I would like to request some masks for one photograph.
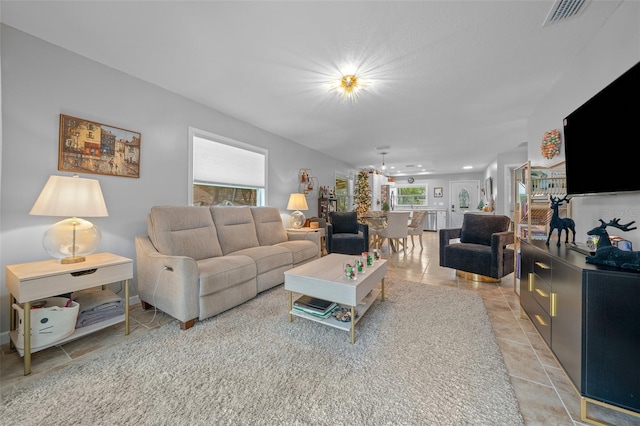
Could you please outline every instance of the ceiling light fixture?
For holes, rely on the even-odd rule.
[[[381,153],[382,157],[382,164],[381,168],[383,171],[386,170],[386,166],[384,161],[384,157],[386,153],[387,154],[386,152],[383,152]]]
[[[363,91],[367,85],[362,77],[354,74],[345,74],[342,76],[337,78],[332,85],[332,89],[336,91],[345,100],[355,101]]]

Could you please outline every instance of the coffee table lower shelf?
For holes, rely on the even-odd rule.
[[[338,321],[335,317],[331,316],[324,318],[317,317],[294,309],[289,312],[292,315],[303,318],[346,331],[352,331],[352,321],[346,322]],[[353,325],[357,324],[364,314],[372,305],[380,294],[382,290],[379,288],[375,288],[354,308],[358,314],[358,317],[353,321]],[[350,308],[350,306],[339,305],[345,307]]]

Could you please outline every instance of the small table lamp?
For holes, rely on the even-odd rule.
[[[81,178],[75,175],[73,177],[57,176],[51,176],[37,199],[30,212],[31,215],[55,216],[71,216],[70,218],[60,221],[51,226],[44,236],[43,243],[45,250],[55,258],[61,259],[61,263],[66,264],[81,262],[85,260],[85,256],[94,252],[97,248],[101,239],[101,231],[90,222],[76,216],[93,217],[100,217],[109,216],[98,180]]]
[[[308,210],[308,206],[307,204],[305,195],[301,193],[294,193],[290,195],[287,207],[288,210],[296,210],[290,214],[292,227],[298,229],[303,227],[305,222],[305,215],[299,210]]]

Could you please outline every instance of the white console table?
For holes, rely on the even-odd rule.
[[[87,256],[85,261],[73,264],[62,264],[55,259],[6,266],[6,286],[10,294],[10,337],[13,344],[17,343],[18,333],[16,326],[16,314],[12,308],[14,301],[24,305],[24,349],[19,353],[23,356],[24,364],[24,374],[28,375],[31,370],[31,353],[44,349],[51,346],[59,345],[115,324],[125,321],[125,334],[129,334],[129,281],[133,276],[133,260],[109,253],[99,253]],[[50,345],[41,347],[36,350],[31,349],[31,302],[42,299],[76,291],[104,285],[120,281],[124,281],[125,297],[125,314],[93,325],[76,329],[73,334]]]

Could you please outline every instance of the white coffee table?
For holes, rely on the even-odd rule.
[[[384,302],[384,282],[387,270],[387,261],[382,258],[366,269],[364,274],[358,274],[356,281],[343,277],[342,264],[347,261],[354,259],[358,256],[337,254],[333,253],[285,272],[285,279],[284,288],[289,291],[289,322],[293,321],[293,316],[297,316],[340,329],[351,332],[351,344],[355,343],[355,325],[373,303],[379,294]],[[351,308],[351,322],[341,322],[331,316],[327,318],[320,318],[293,309],[294,292],[337,303]],[[355,319],[355,310],[360,315]],[[376,286],[381,283],[380,289]]]

